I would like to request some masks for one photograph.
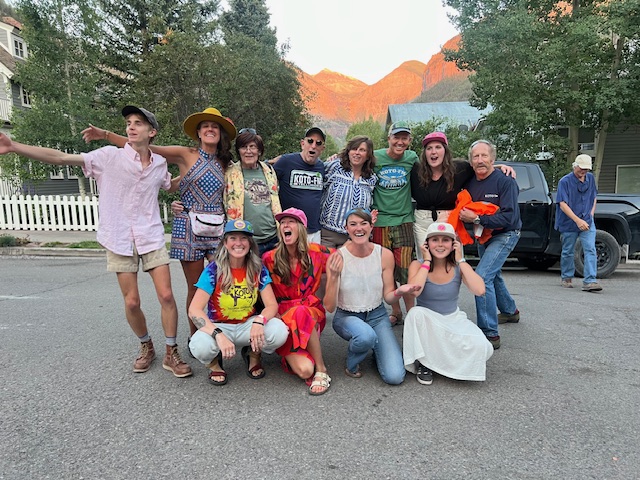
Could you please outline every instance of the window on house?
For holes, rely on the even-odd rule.
[[[49,174],[50,179],[59,179],[64,180],[65,177],[64,172],[64,168],[61,167],[51,171]]]
[[[68,179],[78,179],[79,177],[79,172],[76,171],[76,169],[80,169],[80,167],[70,166],[66,166],[67,176]]]
[[[22,104],[24,106],[30,107],[31,105],[31,101],[30,96],[28,91],[26,90],[21,86],[20,88],[20,92]]]
[[[616,184],[616,193],[633,193],[637,194],[640,190],[640,165],[617,165]]]
[[[25,58],[24,45],[22,41],[15,39],[14,40],[14,55],[21,58]]]

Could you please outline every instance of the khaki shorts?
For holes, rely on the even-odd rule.
[[[145,272],[162,265],[168,265],[170,261],[168,253],[166,248],[162,248],[139,256],[134,244],[132,256],[125,256],[119,255],[107,250],[107,272],[125,273],[138,272],[140,259],[142,260],[142,267]]]

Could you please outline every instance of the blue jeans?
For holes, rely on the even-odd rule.
[[[400,347],[393,332],[385,306],[383,304],[371,311],[359,313],[346,311],[338,308],[333,319],[333,329],[341,337],[349,342],[346,366],[351,372],[355,372],[360,364],[365,358],[369,350],[373,349],[378,370],[383,381],[388,384],[397,385],[403,382],[405,374],[403,359]]]
[[[520,230],[514,230],[503,233],[494,234],[488,242],[483,245],[478,245],[480,260],[476,268],[476,273],[482,277],[485,283],[485,295],[475,297],[477,316],[477,325],[488,338],[498,336],[498,324],[497,311],[508,314],[513,314],[516,310],[515,302],[509,293],[501,273],[501,268],[520,238]]]
[[[561,259],[561,278],[564,280],[573,278],[575,271],[574,255],[576,240],[580,238],[584,255],[584,284],[595,283],[597,272],[597,257],[595,244],[596,232],[595,224],[593,221],[588,231],[572,232],[567,232],[561,233],[562,248]]]

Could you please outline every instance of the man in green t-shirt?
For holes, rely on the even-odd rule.
[[[393,251],[395,261],[394,280],[400,284],[406,284],[408,280],[408,268],[411,262],[415,257],[415,245],[413,233],[413,225],[414,219],[413,208],[411,200],[410,173],[413,166],[419,160],[415,151],[407,150],[411,143],[412,138],[409,123],[400,120],[391,125],[388,135],[388,148],[374,151],[376,159],[375,172],[378,178],[373,197],[373,208],[378,210],[378,215],[373,232],[373,241]],[[392,325],[402,324],[402,313],[399,302],[390,315]],[[404,301],[407,312],[414,304],[414,298],[410,295],[404,295]]]

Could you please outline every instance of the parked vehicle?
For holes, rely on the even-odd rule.
[[[555,211],[555,192],[550,192],[544,175],[538,164],[518,162],[498,162],[512,167],[516,172],[519,189],[519,205],[523,224],[520,239],[511,255],[519,260],[522,265],[535,270],[546,270],[559,261],[561,253],[560,234],[554,229]],[[624,263],[631,256],[640,252],[640,195],[626,194],[598,194],[595,214],[596,232],[596,246],[598,261],[598,278],[606,278],[614,273],[619,263]],[[576,274],[581,276],[583,272],[583,255],[581,246],[578,240],[575,253]],[[474,253],[474,246],[465,247],[465,252]]]

